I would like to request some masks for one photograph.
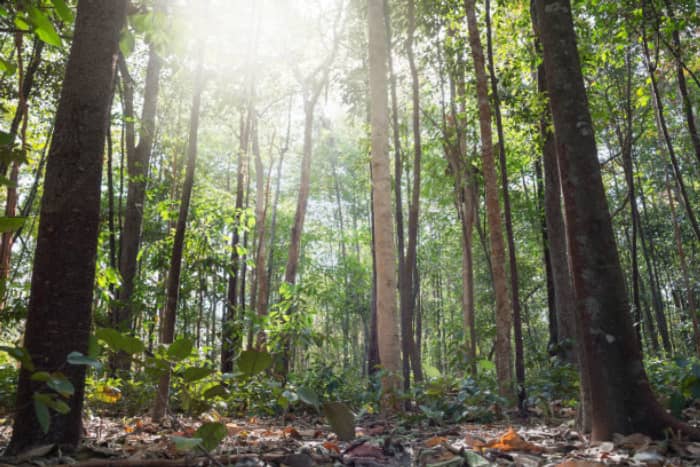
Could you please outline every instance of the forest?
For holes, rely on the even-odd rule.
[[[700,155],[700,4],[693,0],[17,0],[0,3],[0,225],[0,465],[140,466],[261,465],[304,467],[320,465],[521,466],[700,465]]]

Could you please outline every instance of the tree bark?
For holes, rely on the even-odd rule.
[[[111,89],[120,32],[125,20],[126,0],[104,2],[81,0],[78,5],[74,36],[57,111],[55,131],[50,148],[42,201],[24,343],[37,371],[62,371],[76,389],[67,402],[71,410],[65,416],[52,411],[49,432],[43,433],[36,416],[33,401],[34,393],[46,390],[44,383],[31,380],[31,371],[24,366],[20,372],[13,434],[6,454],[15,454],[37,445],[55,443],[68,450],[76,448],[82,432],[81,420],[85,378],[85,366],[66,365],[67,355],[74,350],[87,354],[91,323],[91,308],[94,280],[100,205],[100,188],[105,137],[109,112],[110,93],[104,91]]]
[[[120,238],[119,257],[119,270],[122,280],[117,296],[117,300],[112,309],[112,325],[123,331],[130,330],[133,311],[131,301],[137,269],[137,259],[140,246],[146,188],[151,153],[154,141],[156,112],[159,88],[159,77],[162,61],[151,44],[146,72],[144,94],[138,145],[135,145],[135,138],[133,126],[133,102],[133,91],[126,91],[134,86],[122,56],[120,60],[120,68],[125,90],[125,107],[127,156],[127,170],[128,178],[125,214]],[[128,370],[129,364],[128,357],[123,356],[113,362],[116,369]]]
[[[405,260],[403,262],[404,273],[400,285],[400,296],[402,347],[405,360],[410,361],[410,367],[416,382],[422,381],[423,375],[414,337],[413,325],[415,310],[415,299],[417,287],[417,249],[420,197],[422,150],[420,128],[420,85],[413,47],[415,28],[415,0],[408,0],[408,36],[406,47],[411,77],[412,105],[412,125],[414,148],[413,173],[413,181],[409,208],[408,231],[408,241]],[[410,380],[404,370],[404,387],[406,391],[410,386]]]
[[[489,101],[488,86],[483,50],[480,39],[475,10],[475,0],[465,0],[470,47],[475,69],[481,143],[482,167],[486,192],[486,211],[489,229],[491,265],[493,269],[494,289],[496,305],[496,370],[500,395],[509,397],[513,393],[511,346],[511,337],[512,317],[505,271],[505,249],[502,230],[497,177],[492,141],[491,108]]]
[[[636,431],[659,437],[666,428],[680,430],[693,437],[700,437],[700,430],[684,424],[667,414],[654,397],[642,363],[641,354],[630,317],[627,296],[598,161],[595,140],[577,48],[570,3],[566,0],[535,0],[539,34],[543,49],[544,64],[554,125],[558,159],[564,194],[568,242],[576,303],[577,322],[582,326],[585,361],[581,373],[588,373],[591,391],[592,440],[608,440],[615,433],[628,434]]]
[[[192,190],[194,182],[195,166],[197,155],[197,142],[201,97],[204,83],[203,76],[203,54],[199,54],[195,71],[193,99],[190,115],[190,122],[185,179],[183,184],[178,219],[176,224],[170,265],[166,283],[166,300],[160,332],[160,343],[165,344],[170,344],[174,341],[176,317],[176,312],[178,301],[185,232]],[[170,379],[170,369],[160,377],[152,415],[153,422],[159,422],[164,416],[168,406],[168,398]]]
[[[377,278],[376,282],[378,350],[382,367],[385,372],[382,378],[382,409],[386,412],[390,412],[398,408],[397,392],[401,387],[401,379],[400,342],[398,328],[395,290],[396,286],[395,268],[397,263],[394,242],[394,227],[392,222],[391,183],[388,154],[387,77],[387,60],[386,33],[382,0],[368,0],[369,58],[369,73],[371,120],[371,170],[373,193],[373,208],[375,219],[382,219],[382,223],[374,223],[374,241],[376,272]]]
[[[510,287],[513,318],[513,324],[515,351],[515,368],[517,388],[518,406],[521,415],[527,416],[526,400],[527,396],[525,385],[525,365],[522,332],[521,311],[516,250],[513,231],[507,168],[504,136],[497,82],[493,57],[490,9],[490,1],[486,0],[485,10],[487,33],[487,46],[488,68],[490,76],[491,91],[498,138],[498,145],[501,181],[503,200],[504,217],[508,247],[510,278]]]

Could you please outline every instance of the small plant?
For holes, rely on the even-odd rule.
[[[669,410],[678,418],[681,414],[683,409],[691,405],[695,400],[700,399],[700,361],[696,358],[679,358],[671,360],[651,360],[647,362],[647,370],[651,385]]]

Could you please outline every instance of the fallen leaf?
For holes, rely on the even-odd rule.
[[[326,450],[335,452],[338,454],[340,453],[340,449],[336,442],[327,441],[322,444],[322,445]]]
[[[380,459],[384,457],[383,450],[379,447],[369,443],[362,443],[348,449],[345,454],[350,458],[363,457],[369,457],[376,458]]]
[[[544,448],[528,442],[521,437],[510,427],[506,433],[496,440],[492,440],[485,444],[481,449],[487,448],[496,449],[503,451],[524,451],[536,453],[540,453],[544,451]]]
[[[303,438],[299,432],[293,427],[289,426],[286,426],[283,432],[285,437],[294,439],[299,440]]]
[[[648,447],[651,442],[651,438],[643,434],[639,433],[634,433],[629,435],[625,436],[618,435],[614,437],[615,444],[620,447],[627,449],[632,449],[636,451],[644,450]]]
[[[432,448],[436,446],[448,443],[448,439],[445,437],[437,436],[433,436],[435,437],[430,438],[425,441],[425,445],[430,448]]]

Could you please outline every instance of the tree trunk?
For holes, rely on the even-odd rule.
[[[496,308],[496,370],[500,396],[511,396],[513,391],[512,378],[511,343],[510,333],[512,325],[512,320],[505,269],[505,250],[501,222],[497,176],[493,151],[491,118],[492,116],[488,93],[488,85],[483,50],[481,44],[475,11],[475,0],[464,0],[469,32],[469,41],[475,69],[481,139],[482,167],[486,192],[486,206],[493,273]]]
[[[33,446],[55,443],[68,451],[76,448],[82,432],[81,422],[85,376],[85,366],[66,365],[67,355],[74,350],[87,355],[91,323],[91,301],[93,292],[100,206],[100,188],[104,145],[109,113],[110,90],[112,86],[120,30],[125,22],[126,0],[105,2],[81,0],[78,6],[73,40],[57,111],[55,131],[50,149],[39,224],[24,343],[37,371],[63,372],[76,390],[68,400],[70,411],[64,415],[51,411],[49,431],[44,433],[35,414],[34,393],[46,390],[44,382],[31,380],[32,372],[24,366],[20,372],[13,435],[6,454],[15,454]]]
[[[545,71],[554,125],[558,159],[564,194],[568,242],[576,303],[577,322],[581,325],[585,360],[581,373],[588,373],[591,385],[592,440],[608,440],[615,433],[628,434],[636,431],[659,437],[666,428],[681,430],[695,438],[700,438],[700,431],[676,420],[665,411],[654,397],[645,372],[640,351],[628,310],[629,306],[598,161],[595,140],[577,48],[570,3],[565,0],[534,0],[539,34],[543,49]]]
[[[517,388],[518,406],[521,415],[527,416],[526,400],[524,351],[523,346],[519,285],[514,236],[513,231],[507,168],[503,127],[493,55],[492,44],[492,37],[490,13],[490,1],[486,0],[485,10],[487,33],[487,52],[491,89],[498,139],[498,144],[501,181],[503,198],[504,216],[508,246],[510,277],[510,287],[513,316],[513,325],[515,349],[515,368]]]
[[[159,84],[159,77],[162,61],[151,44],[146,73],[143,105],[139,135],[139,144],[135,145],[133,117],[133,83],[122,56],[119,62],[124,89],[125,108],[128,182],[125,215],[120,237],[119,258],[119,270],[122,282],[117,294],[117,299],[110,309],[112,326],[122,331],[132,330],[132,309],[131,298],[133,293],[137,267],[137,260],[141,239],[141,230],[150,157],[154,141],[156,112]],[[120,352],[111,363],[113,369],[128,370],[130,365],[130,357]]]
[[[195,76],[193,97],[190,118],[190,124],[185,179],[183,185],[178,218],[176,226],[170,266],[166,282],[166,300],[160,332],[160,343],[165,344],[171,344],[174,340],[175,332],[176,312],[179,295],[180,279],[186,226],[192,190],[194,182],[195,165],[197,154],[197,142],[201,97],[204,82],[203,77],[203,54],[198,54]],[[152,415],[153,422],[159,422],[165,414],[168,406],[168,398],[170,379],[170,369],[160,377]]]
[[[674,176],[677,181],[685,210],[690,223],[696,237],[700,242],[700,226],[697,221],[692,204],[689,198],[683,177],[667,126],[663,103],[658,86],[656,75],[656,64],[651,61],[650,54],[645,31],[642,31],[642,42],[643,46],[645,63],[649,74],[652,96],[658,124],[662,139],[666,146],[672,167]],[[646,9],[646,0],[642,0],[643,9]]]
[[[674,54],[676,65],[676,71],[679,90],[682,98],[683,108],[685,114],[688,130],[697,160],[700,162],[700,137],[697,130],[692,104],[688,91],[684,72],[684,68],[682,58],[682,50],[679,32],[675,24],[672,33],[672,43],[675,50]],[[668,17],[676,24],[675,14],[671,0],[664,0]]]
[[[700,357],[700,326],[697,314],[697,305],[695,299],[695,291],[692,282],[682,241],[682,235],[680,226],[677,220],[674,199],[670,188],[670,184],[667,174],[666,181],[666,190],[674,226],[674,237],[680,264],[683,283],[686,293],[688,309],[687,307],[687,313],[691,320],[693,331],[693,339],[695,346],[696,355]]]
[[[221,331],[222,336],[221,369],[222,373],[229,373],[233,371],[234,354],[240,349],[243,329],[239,317],[239,297],[238,293],[239,285],[240,257],[239,252],[241,215],[243,208],[245,179],[248,168],[247,163],[248,159],[247,154],[249,143],[251,120],[251,106],[249,102],[241,116],[240,131],[240,147],[238,151],[235,208],[235,218],[232,229],[230,271],[228,277],[226,309],[223,317]],[[252,90],[248,89],[249,95],[252,94]]]
[[[412,124],[414,147],[413,174],[413,183],[409,208],[408,231],[408,241],[405,260],[403,262],[404,273],[400,285],[400,293],[402,348],[405,360],[410,360],[410,365],[414,378],[419,383],[423,378],[421,363],[419,359],[413,332],[413,324],[415,309],[415,294],[417,287],[417,246],[420,200],[421,168],[422,150],[420,128],[420,86],[413,48],[415,25],[415,0],[408,0],[408,37],[406,46],[411,76],[412,100]],[[406,391],[410,386],[410,380],[404,380],[404,387]],[[409,376],[404,373],[404,379]]]
[[[395,289],[396,285],[395,269],[396,261],[392,216],[391,181],[388,152],[387,79],[387,62],[386,33],[382,0],[368,0],[369,56],[369,73],[371,120],[371,171],[373,191],[373,208],[375,219],[383,219],[374,225],[374,240],[376,273],[377,277],[376,284],[378,349],[382,367],[385,372],[382,378],[382,407],[385,412],[390,412],[398,408],[397,392],[401,389],[401,379],[400,342],[398,330]]]

